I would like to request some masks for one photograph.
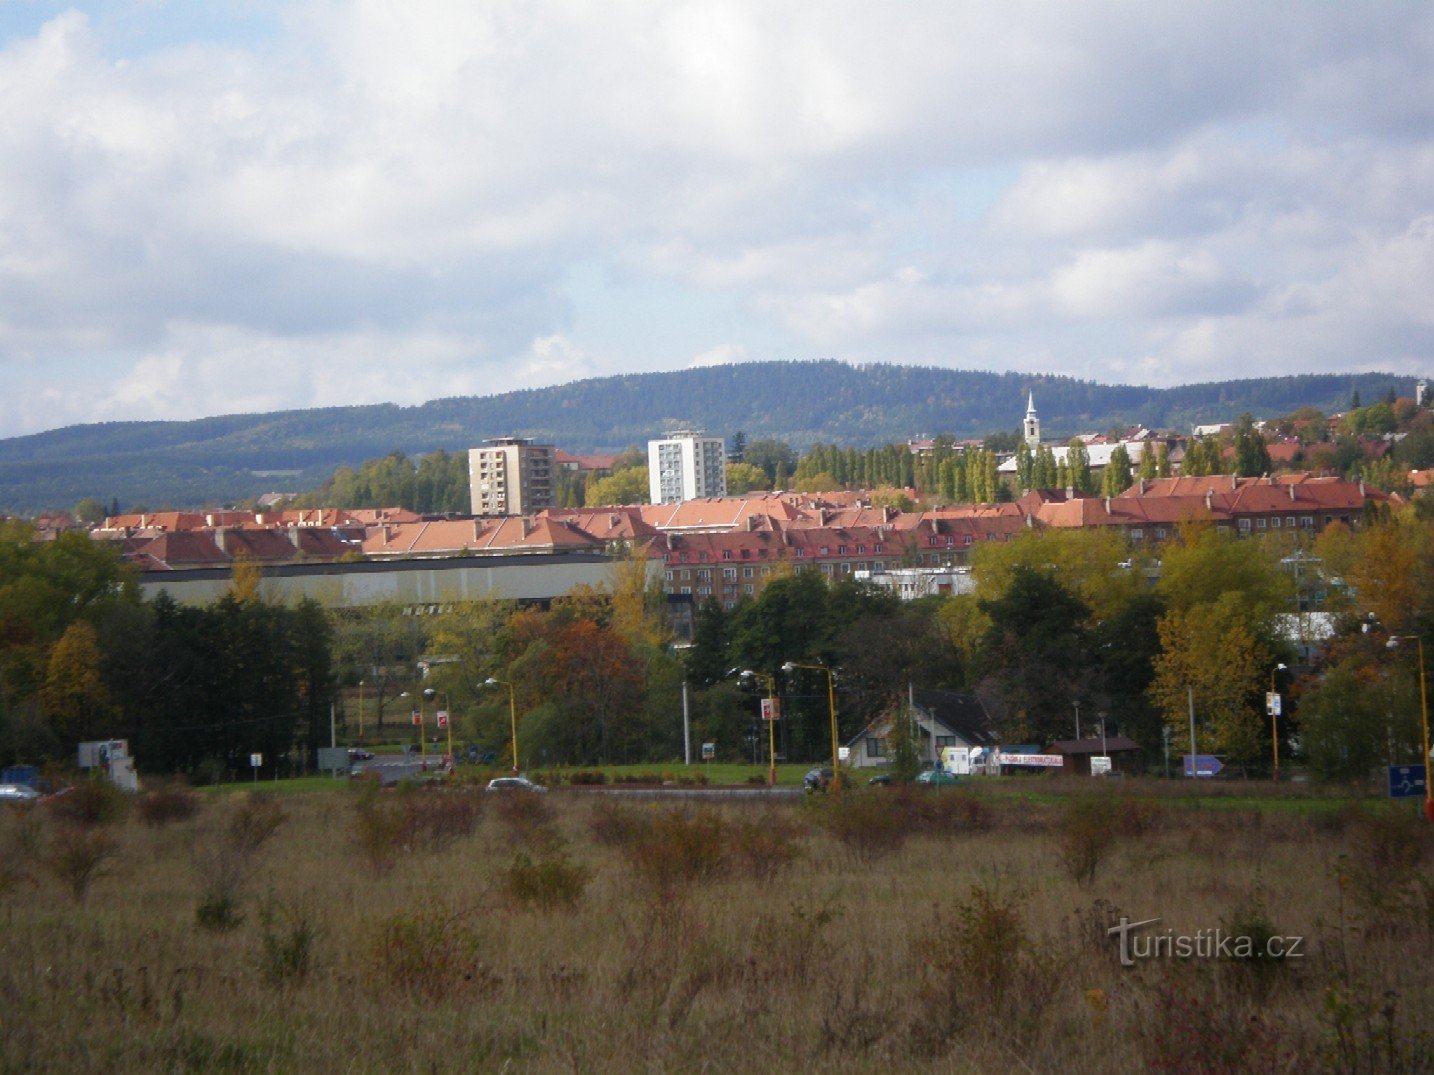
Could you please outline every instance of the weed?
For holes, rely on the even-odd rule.
[[[623,850],[628,863],[641,879],[659,891],[668,892],[678,886],[713,878],[725,860],[727,848],[727,831],[723,820],[715,811],[698,811],[690,815],[674,810],[658,814],[650,819],[642,838],[625,846]]]
[[[770,880],[801,856],[799,841],[802,831],[790,820],[774,812],[758,818],[743,818],[730,824],[727,830],[728,849],[731,862],[748,875],[760,880]]]
[[[594,838],[599,844],[609,847],[621,847],[640,839],[646,830],[645,820],[629,806],[607,798],[594,805],[589,816],[589,828]]]
[[[228,846],[243,857],[251,857],[269,840],[287,818],[279,802],[271,796],[263,793],[247,793],[238,799],[236,807],[227,824],[224,839]]]
[[[1175,968],[1147,993],[1149,1011],[1138,1023],[1137,1037],[1151,1070],[1179,1075],[1203,1075],[1213,1071],[1272,1072],[1292,1070],[1293,1055],[1281,1027],[1269,1016],[1253,1009],[1237,993],[1219,990],[1202,977]]]
[[[238,927],[245,920],[237,893],[228,887],[214,886],[204,892],[196,907],[196,924],[202,929],[212,932],[228,932]]]
[[[494,809],[497,816],[520,841],[544,840],[542,833],[554,820],[556,814],[543,795],[525,792],[507,792],[493,797],[495,801]]]
[[[574,786],[598,786],[608,784],[608,775],[602,771],[585,771],[579,770],[568,774],[568,782]]]

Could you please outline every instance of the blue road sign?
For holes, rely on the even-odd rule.
[[[1194,759],[1194,770],[1193,775],[1199,777],[1211,777],[1219,773],[1223,768],[1223,763],[1213,755],[1196,755]],[[1192,776],[1192,759],[1191,755],[1184,755],[1183,759],[1184,767],[1184,775],[1188,777]]]
[[[1388,779],[1389,797],[1394,798],[1421,797],[1426,796],[1426,771],[1423,765],[1415,764],[1411,765],[1388,765]]]

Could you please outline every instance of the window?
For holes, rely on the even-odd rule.
[[[674,581],[675,572],[673,571],[669,570],[665,572],[665,580],[669,583]]]
[[[1314,520],[1313,516],[1305,515],[1307,516],[1301,516],[1301,529],[1314,529]]]
[[[842,562],[840,566],[841,572],[843,574],[849,574],[851,570],[851,564],[848,562]]]
[[[954,747],[958,745],[957,737],[953,735],[947,735],[943,736],[939,735],[935,737],[935,745],[938,750],[948,747]]]
[[[754,584],[750,583],[743,584],[743,590],[745,594],[750,595],[754,593]]]
[[[733,557],[731,550],[724,550],[721,557],[725,560],[731,560]]]
[[[742,574],[744,578],[750,578],[754,577],[754,569],[749,566],[742,568]]]
[[[795,550],[795,556],[798,558],[803,558],[805,555],[805,549],[800,547]]]
[[[698,581],[709,581],[711,578],[712,572],[710,568],[705,568],[701,569],[697,569],[695,574]]]
[[[1285,526],[1289,528],[1295,528],[1296,524],[1296,518],[1293,516],[1288,516],[1285,520]]]
[[[830,554],[830,546],[820,546],[820,556],[826,556]]]
[[[699,561],[704,562],[708,561],[709,557],[708,553],[704,551],[699,554]]]
[[[698,586],[697,590],[698,596],[710,596],[712,592],[711,586]]]
[[[1130,529],[1130,539],[1133,541],[1143,541],[1143,529],[1138,528]]]
[[[973,535],[969,533],[964,535],[964,545],[970,546],[973,542]]]
[[[1168,534],[1164,528],[1157,528],[1155,532],[1157,540],[1164,540]]]
[[[689,595],[693,592],[690,586],[685,586],[680,588],[680,593],[685,595]]]
[[[874,553],[879,554],[883,554],[883,544],[879,542],[874,545],[873,549]]]
[[[722,569],[723,579],[734,580],[737,578],[737,569],[734,567]]]
[[[1266,529],[1268,524],[1266,519],[1263,516],[1255,520],[1256,529]]]
[[[1273,528],[1280,528],[1282,521],[1280,517],[1276,516],[1270,520],[1270,526]]]
[[[879,758],[885,756],[885,745],[883,739],[876,737],[868,737],[865,742],[866,748],[866,753],[868,757]]]
[[[838,545],[838,555],[843,556],[847,555],[848,549],[847,545]]]

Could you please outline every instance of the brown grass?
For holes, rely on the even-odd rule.
[[[1434,935],[1429,916],[1431,826],[1383,820],[1156,803],[1127,791],[1096,813],[1110,831],[1096,872],[1082,884],[1061,861],[1067,801],[1029,802],[979,787],[951,805],[858,791],[838,822],[823,803],[704,804],[691,809],[653,800],[612,806],[581,792],[552,792],[538,806],[488,804],[468,822],[441,805],[413,809],[442,833],[427,854],[399,853],[386,873],[371,869],[350,798],[318,793],[270,802],[224,802],[157,829],[133,817],[98,829],[116,845],[80,907],[68,882],[37,860],[4,896],[7,923],[0,935],[0,1070],[53,1071],[801,1071],[1416,1071],[1425,1064],[1434,1027]],[[1153,960],[1123,969],[1106,931],[1122,914],[1183,933],[1231,927],[1305,937],[1303,958],[1261,964],[1238,960]],[[223,843],[244,873],[237,887],[250,912],[227,932],[196,928],[200,849]],[[48,852],[67,825],[47,812],[0,812],[0,847]],[[877,832],[893,833],[890,849],[876,849]]]

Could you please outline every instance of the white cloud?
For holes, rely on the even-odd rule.
[[[1160,380],[1300,370],[1430,361],[1427,242],[1419,222],[1434,184],[1434,10],[1421,6],[1184,5],[914,2],[893,10],[847,0],[774,5],[756,0],[637,0],[590,6],[456,0],[310,0],[264,7],[267,34],[192,31],[163,39],[128,36],[109,9],[77,0],[77,9],[0,43],[0,436],[88,418],[167,416],[491,391],[495,382],[533,385],[666,363],[828,355]],[[634,318],[626,333],[577,321],[573,266],[593,266],[634,295],[674,294],[678,309],[727,311],[731,323]],[[259,377],[232,381],[246,363]]]
[[[693,357],[688,364],[688,368],[697,368],[741,363],[749,359],[747,348],[739,344],[724,343]]]

